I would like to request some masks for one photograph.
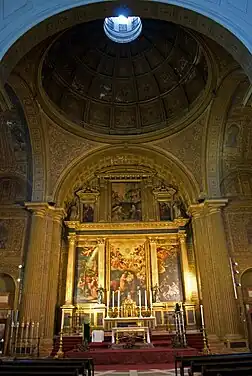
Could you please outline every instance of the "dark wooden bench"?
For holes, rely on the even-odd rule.
[[[94,376],[94,364],[92,358],[87,358],[85,359],[36,359],[38,360],[30,359],[25,359],[3,360],[0,365],[0,375],[6,374],[10,375],[11,373],[17,375],[23,376],[24,374],[31,375],[45,374],[50,375],[56,375],[61,374],[64,376],[72,376],[79,373],[80,374],[90,376]]]
[[[246,367],[244,368],[251,367],[252,370],[252,359],[248,360],[248,359],[231,359],[227,360],[224,360],[216,362],[210,361],[212,362],[206,361],[193,361],[188,372],[189,376],[193,376],[196,373],[201,372],[203,367],[204,367],[209,370],[213,368],[217,368],[220,370],[226,368],[233,368]]]
[[[200,368],[198,372],[201,372],[201,368],[204,364],[204,363],[208,362],[212,364],[218,364],[222,362],[228,361],[239,362],[239,360],[245,359],[248,360],[252,359],[252,353],[239,353],[235,354],[220,354],[212,355],[190,356],[175,356],[175,375],[177,376],[178,374],[178,365],[180,369],[180,376],[184,376],[184,369],[192,366],[193,362],[197,362],[198,363]]]
[[[202,376],[252,376],[252,368],[251,366],[245,367],[247,366],[240,366],[240,364],[237,368],[229,367],[224,367],[220,369],[218,366],[209,368],[204,366],[202,368],[201,372]]]

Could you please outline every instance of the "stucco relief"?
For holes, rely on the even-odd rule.
[[[26,226],[26,219],[18,219],[12,218],[8,219],[4,218],[0,218],[0,235],[1,239],[0,246],[0,256],[9,257],[16,257],[21,256],[22,252]]]
[[[30,137],[32,150],[33,176],[33,186],[32,197],[33,201],[44,201],[45,177],[45,171],[46,167],[45,162],[45,157],[44,132],[41,123],[41,114],[38,106],[34,96],[25,82],[19,76],[15,75],[11,75],[9,79],[9,83],[16,93],[20,100],[24,111],[29,130]]]
[[[225,229],[229,251],[231,256],[238,264],[238,271],[242,272],[252,265],[252,210],[251,201],[247,202],[243,202],[242,206],[240,202],[236,202],[237,208],[226,208],[228,209],[224,214],[224,219]],[[245,204],[247,207],[245,208]]]
[[[66,168],[78,158],[82,155],[84,156],[85,154],[98,147],[99,143],[83,139],[70,134],[63,130],[48,119],[47,121],[48,149],[49,153],[48,158],[48,182],[47,193],[49,197],[54,190],[57,181]]]
[[[174,136],[163,139],[160,141],[156,142],[156,145],[164,150],[171,152],[174,155],[189,169],[194,176],[202,190],[205,184],[204,181],[204,155],[205,143],[203,142],[204,138],[205,128],[207,123],[207,119],[209,112],[208,108],[200,117],[199,119],[182,131]]]
[[[252,122],[251,124],[252,108],[249,106],[244,107],[244,99],[250,83],[246,80],[241,81],[236,90],[233,92],[231,105],[227,114],[223,140],[223,144],[221,154],[221,193],[228,196],[233,196],[237,195],[242,196],[246,196],[251,195],[251,163],[250,163],[252,152]]]

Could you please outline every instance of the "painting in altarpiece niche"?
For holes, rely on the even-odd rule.
[[[182,296],[180,276],[180,267],[178,255],[176,248],[173,248],[165,245],[157,246],[158,273],[159,277],[160,296],[160,300],[165,302],[166,301],[178,301],[182,300]]]
[[[97,245],[90,244],[83,247],[77,247],[76,252],[76,258],[77,256],[76,265],[76,289],[75,298],[77,303],[92,302],[97,302],[98,277],[98,249]]]
[[[115,292],[115,302],[117,299],[117,293],[120,288],[120,297],[122,303],[128,297],[137,303],[137,292],[140,288],[142,291],[146,290],[146,255],[144,241],[135,241],[128,239],[118,241],[113,241],[110,245],[110,290]]]
[[[136,182],[113,182],[112,185],[112,198],[111,203],[112,201],[111,215],[112,221],[141,221],[142,217],[141,192],[141,187],[140,183]]]

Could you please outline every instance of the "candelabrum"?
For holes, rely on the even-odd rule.
[[[177,303],[175,307],[174,314],[174,318],[175,324],[176,334],[173,341],[173,347],[180,348],[184,347],[183,348],[187,347],[186,334],[185,329],[184,316],[182,311],[180,308],[179,304]]]
[[[208,343],[207,333],[205,329],[205,327],[206,326],[202,325],[202,329],[203,341],[203,353],[204,355],[208,355],[211,354],[211,353]]]
[[[61,331],[60,334],[59,349],[55,356],[53,357],[56,359],[64,358],[63,345],[63,331]]]

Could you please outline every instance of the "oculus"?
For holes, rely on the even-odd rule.
[[[104,23],[104,31],[108,38],[117,43],[129,43],[135,40],[141,34],[142,28],[142,23],[140,17],[127,17],[120,15],[121,16],[105,18]]]

